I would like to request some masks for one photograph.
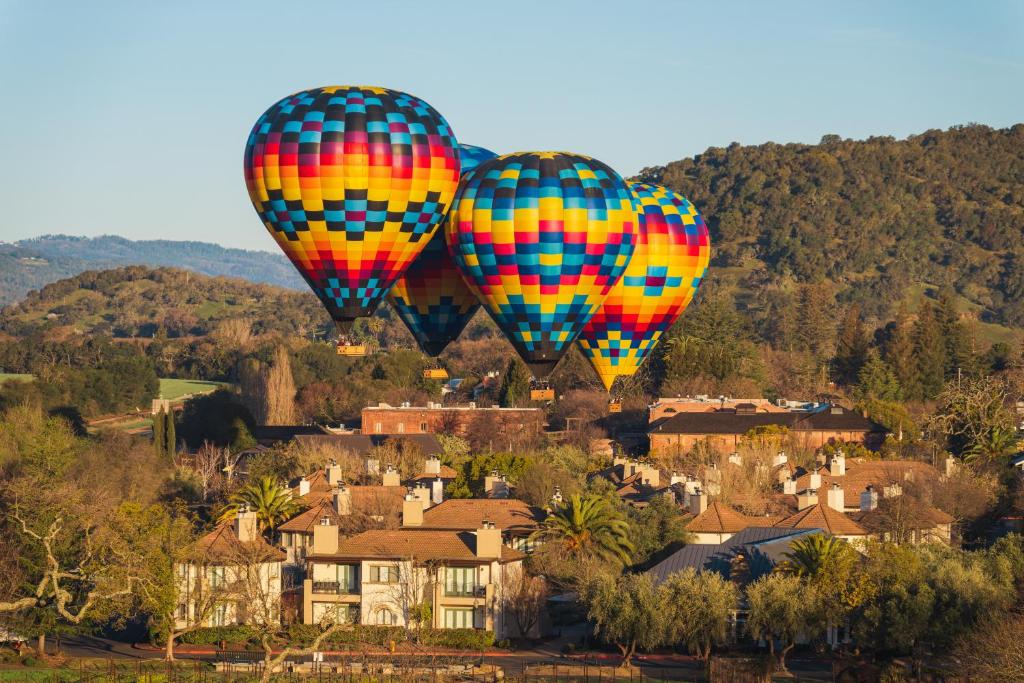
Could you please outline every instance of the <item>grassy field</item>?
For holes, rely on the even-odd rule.
[[[223,385],[217,382],[166,378],[160,380],[160,394],[164,399],[175,400],[189,394],[199,394],[210,393]]]
[[[6,381],[11,380],[31,381],[33,379],[33,375],[29,374],[9,373],[0,373],[0,384]]]

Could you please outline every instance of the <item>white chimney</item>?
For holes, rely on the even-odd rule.
[[[402,525],[406,527],[418,527],[423,525],[424,509],[423,501],[411,491],[404,497],[402,512]]]
[[[418,482],[412,490],[412,494],[421,502],[424,510],[428,509],[431,505],[431,489],[429,488],[421,482]]]
[[[440,474],[441,470],[441,460],[435,456],[425,460],[424,471],[425,474],[436,475]]]
[[[822,480],[821,476],[818,472],[814,472],[809,475],[809,479],[807,488],[809,489],[816,490],[820,489],[822,484]]]
[[[243,543],[250,543],[255,542],[259,534],[257,523],[257,516],[255,512],[249,510],[248,506],[243,504],[238,508],[234,522],[234,528],[237,538]]]
[[[670,485],[672,486],[684,483],[688,478],[682,475],[677,472],[672,472],[670,479]]]
[[[378,459],[370,457],[367,457],[365,461],[365,473],[369,476],[376,476],[380,474],[380,464]]]
[[[957,463],[954,457],[950,456],[945,459],[944,464],[944,472],[946,477],[952,476],[957,470]]]
[[[841,513],[845,511],[845,498],[844,489],[834,482],[827,491],[827,506]]]
[[[786,464],[788,461],[788,457],[784,451],[780,451],[772,458],[772,465],[776,467]]]
[[[644,464],[640,466],[638,470],[640,474],[641,483],[654,488],[660,488],[660,471],[656,466]]]
[[[496,470],[492,470],[490,474],[485,476],[484,485],[484,491],[487,496],[491,498],[508,498],[508,486],[504,476]]]
[[[352,508],[352,491],[341,483],[333,493],[333,501],[335,510],[339,516],[346,516],[351,514]]]
[[[382,476],[382,485],[392,487],[401,485],[400,475],[394,467],[395,466],[389,464]]]
[[[862,512],[868,512],[876,509],[878,505],[878,494],[873,486],[869,485],[864,492],[860,493],[860,508]]]
[[[690,511],[695,517],[706,511],[708,503],[707,496],[699,489],[690,495]]]
[[[814,489],[808,489],[797,495],[797,506],[799,511],[803,510],[818,504],[818,492]]]
[[[791,477],[787,477],[783,482],[783,493],[791,495],[796,494],[796,480]]]
[[[318,524],[313,527],[312,554],[317,555],[330,555],[338,552],[339,544],[339,533],[338,526],[334,524],[329,517],[322,517]]]
[[[613,467],[618,466],[625,466],[628,461],[624,456],[618,455],[613,456]]]
[[[832,457],[829,464],[829,474],[833,477],[845,476],[846,470],[846,463],[845,456],[842,450],[837,450],[835,454]]]
[[[431,482],[431,500],[434,505],[440,504],[444,499],[444,481],[439,477]]]
[[[298,487],[298,495],[301,497],[306,495],[310,493],[311,485],[310,481],[305,477],[300,479]]]
[[[550,501],[556,506],[560,505],[563,501],[563,498],[560,486],[556,485],[554,488],[554,492]]]
[[[742,466],[743,462],[741,457],[738,452],[732,452],[728,457],[728,463],[737,466]]]
[[[341,476],[342,468],[336,461],[332,460],[325,469],[325,472],[328,485],[333,487],[339,485],[341,482]]]

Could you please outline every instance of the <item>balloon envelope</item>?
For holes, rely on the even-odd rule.
[[[389,294],[389,300],[398,315],[408,328],[422,350],[430,356],[439,355],[448,344],[458,337],[480,306],[478,299],[465,283],[449,252],[441,228],[431,239],[424,250],[395,283]],[[483,161],[496,157],[495,153],[480,147],[460,143],[459,150],[463,177]]]
[[[245,176],[250,198],[268,230],[342,329],[355,318],[371,314],[397,278],[427,244],[448,209],[457,187],[460,166],[456,141],[445,119],[424,101],[402,92],[366,86],[330,86],[300,92],[280,100],[263,114],[252,129],[245,150]]]
[[[633,250],[637,219],[633,196],[620,176],[605,164],[585,156],[556,152],[527,152],[507,155],[485,162],[463,180],[444,231],[455,262],[470,286],[537,378],[546,376],[577,337],[581,329],[621,275]]]
[[[578,340],[579,347],[595,369],[608,390],[617,376],[633,375],[657,343],[660,337],[681,315],[691,300],[707,268],[710,256],[709,234],[703,219],[691,203],[680,195],[660,186],[634,182],[630,187],[638,201],[640,218],[637,245],[623,276],[611,290],[601,306],[588,322]]]

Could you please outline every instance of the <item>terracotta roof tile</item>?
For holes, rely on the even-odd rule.
[[[424,513],[422,529],[443,529],[476,530],[485,519],[494,523],[499,528],[515,533],[529,533],[539,528],[541,522],[546,516],[543,510],[516,499],[449,499],[428,509]]]
[[[217,526],[214,530],[197,540],[193,547],[195,554],[205,562],[218,563],[229,563],[242,557],[263,562],[283,561],[287,557],[284,552],[270,545],[261,537],[250,543],[242,544],[235,532],[233,522],[224,522]]]
[[[738,512],[732,508],[718,501],[714,501],[708,505],[706,510],[692,520],[687,526],[687,530],[696,533],[736,533],[751,526],[759,525],[760,520],[756,518],[750,518]]]
[[[320,520],[326,517],[330,518],[334,524],[338,524],[339,517],[332,502],[324,501],[301,513],[295,517],[278,526],[277,530],[281,532],[304,533],[312,533],[314,525],[319,524]]]
[[[821,529],[835,536],[860,536],[867,535],[865,529],[843,513],[839,512],[824,504],[820,503],[809,507],[785,518],[775,524],[776,527],[800,529]]]
[[[418,561],[492,561],[475,555],[476,542],[475,533],[467,531],[412,529],[371,530],[340,540],[338,553],[327,555],[310,555],[315,559],[394,559],[398,560],[412,558]],[[526,557],[524,553],[502,545],[501,562],[520,560]]]

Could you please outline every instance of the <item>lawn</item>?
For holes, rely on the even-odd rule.
[[[31,381],[35,378],[31,374],[11,373],[0,373],[0,384],[1,384],[8,380]]]
[[[224,385],[222,383],[205,381],[167,378],[163,378],[159,380],[160,384],[160,394],[164,399],[177,400],[188,394],[200,394],[209,393]]]

